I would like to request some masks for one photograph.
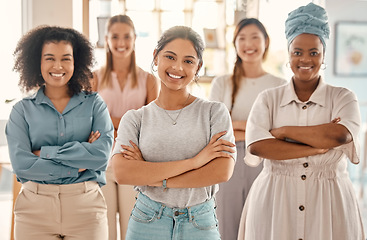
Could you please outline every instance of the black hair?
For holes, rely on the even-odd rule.
[[[79,32],[73,29],[54,26],[40,26],[31,30],[20,39],[14,52],[15,62],[13,69],[20,74],[19,86],[27,92],[34,89],[39,89],[45,82],[41,74],[41,55],[44,44],[52,42],[57,43],[63,41],[71,44],[73,49],[74,67],[74,73],[68,83],[70,97],[71,96],[79,93],[83,90],[90,94],[91,87],[89,80],[93,76],[91,70],[93,63],[93,49],[89,41]]]

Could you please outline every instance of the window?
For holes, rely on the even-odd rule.
[[[131,17],[134,23],[137,33],[136,47],[137,61],[138,65],[147,71],[150,71],[153,51],[162,32],[171,27],[177,25],[181,25],[190,26],[202,36],[204,36],[203,29],[216,29],[217,36],[221,45],[216,49],[206,49],[204,53],[204,66],[201,75],[207,74],[212,75],[222,74],[226,71],[224,38],[225,22],[220,20],[225,18],[224,5],[224,1],[220,0],[123,0],[114,0],[108,1],[94,0],[90,0],[89,8],[90,24],[90,39],[95,45],[98,41],[98,30],[97,17],[109,17],[118,14],[125,14]],[[97,68],[105,62],[105,58],[104,48],[96,48]]]
[[[17,42],[21,36],[22,26],[21,28],[22,20],[21,15],[22,11],[21,6],[21,1],[10,1],[6,3],[6,7],[2,7],[0,10],[0,18],[2,33],[3,31],[0,47],[0,63],[2,71],[1,81],[0,96],[0,119],[8,119],[11,109],[12,105],[21,98],[21,93],[18,86],[19,77],[17,73],[12,70],[14,64],[13,57],[13,53],[16,47]]]

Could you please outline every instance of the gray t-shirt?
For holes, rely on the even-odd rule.
[[[198,154],[210,141],[213,135],[222,131],[228,131],[222,138],[234,143],[234,139],[231,119],[228,111],[223,103],[209,101],[198,98],[194,102],[182,109],[176,125],[172,125],[172,120],[167,115],[164,110],[153,102],[137,110],[130,110],[122,117],[117,134],[116,143],[112,155],[120,153],[121,145],[129,145],[129,139],[138,145],[145,161],[156,162],[164,162],[181,160],[191,158]],[[184,208],[202,203],[212,198],[218,190],[218,185],[214,185],[201,188],[171,188],[164,191],[163,187],[139,186],[135,188],[153,200],[160,202],[170,207]],[[167,111],[174,120],[180,110]],[[232,153],[233,158],[236,159],[236,153]]]

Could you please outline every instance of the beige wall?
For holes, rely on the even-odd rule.
[[[73,11],[72,13],[73,1],[71,0],[30,0],[31,4],[29,4],[28,8],[28,12],[32,15],[27,18],[31,20],[31,28],[41,25],[47,24],[48,25],[56,25],[66,27],[73,27]]]

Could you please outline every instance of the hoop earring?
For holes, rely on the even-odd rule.
[[[287,68],[291,68],[290,62],[287,62],[286,65]]]
[[[198,74],[195,74],[195,76],[193,80],[196,84],[197,82],[198,84],[199,78]]]
[[[152,69],[153,72],[157,72],[158,68],[157,66],[153,64]]]
[[[322,63],[320,67],[321,70],[325,70],[327,67],[328,66],[324,63]]]

